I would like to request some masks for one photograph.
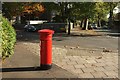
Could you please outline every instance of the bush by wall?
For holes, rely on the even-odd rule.
[[[1,16],[0,15],[0,20],[1,18],[0,23],[2,22],[2,27],[0,27],[0,33],[2,33],[1,36],[2,36],[1,43],[1,49],[2,55],[1,53],[2,57],[1,55],[2,59],[4,59],[8,57],[14,53],[14,47],[16,40],[16,34],[14,29],[11,25],[8,20]]]

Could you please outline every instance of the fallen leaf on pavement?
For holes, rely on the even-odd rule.
[[[105,48],[103,48],[103,52],[112,52],[112,51]]]
[[[70,49],[74,49],[74,47],[70,47]]]
[[[97,59],[102,59],[102,57],[98,57]]]
[[[93,64],[92,64],[91,66],[97,66]]]
[[[111,52],[111,50],[104,49],[103,52]]]
[[[79,46],[75,47],[78,48],[79,48]]]
[[[68,46],[63,46],[66,48]]]

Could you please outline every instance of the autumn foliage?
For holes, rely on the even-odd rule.
[[[26,5],[23,7],[23,13],[31,14],[35,14],[33,15],[37,16],[45,11],[45,10],[42,4],[40,3],[31,3],[33,4],[30,3]]]
[[[43,5],[39,2],[33,2],[35,3],[31,2],[9,2],[11,3],[7,2],[4,2],[2,5],[3,10],[2,8],[3,17],[4,16],[11,19],[14,15],[15,16],[27,14],[34,14],[34,16],[38,16],[45,11],[45,9]]]

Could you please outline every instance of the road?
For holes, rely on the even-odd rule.
[[[68,74],[62,71],[63,69],[71,73],[77,75],[77,77],[84,78],[88,77],[91,78],[95,77],[96,78],[109,77],[109,78],[113,77],[118,78],[118,54],[111,52],[106,53],[99,51],[93,51],[93,49],[100,49],[100,50],[104,48],[117,51],[118,47],[118,37],[114,36],[105,35],[99,36],[94,36],[86,35],[88,36],[78,35],[71,35],[69,36],[66,34],[61,33],[57,34],[55,33],[53,36],[53,63],[60,67],[58,70],[57,66],[56,69],[54,66],[52,73],[53,73],[52,76],[48,74],[40,72],[35,75],[34,75],[29,72],[28,73],[27,75],[23,76],[24,75],[17,75],[19,77],[24,77],[29,76],[28,74],[33,75],[32,78],[35,77],[54,77],[58,76],[58,77]],[[37,63],[34,63],[34,60],[30,61],[33,58],[34,58],[39,55],[39,34],[36,32],[26,32],[23,30],[16,30],[17,34],[17,39],[18,43],[16,45],[17,48],[16,53],[18,50],[18,54],[14,55],[13,59],[11,59],[14,61],[10,61],[11,62],[17,63],[20,63],[20,59],[19,58],[23,57],[23,55],[23,54],[26,55],[25,57],[28,56],[27,61],[25,58],[21,60],[23,60],[21,64],[26,64],[26,63],[22,63],[26,61],[31,65],[30,63],[32,62],[37,65]],[[31,67],[24,67],[25,68],[21,68],[17,69],[18,71],[22,69],[30,69],[31,71]],[[18,62],[14,62],[15,61],[17,61],[17,60],[13,60],[15,59],[19,59]],[[58,75],[54,74],[54,71],[57,72]],[[85,48],[82,50],[78,50],[82,48]],[[21,49],[23,53],[21,56]],[[10,70],[7,68],[5,68],[4,71],[7,69]],[[12,76],[15,75],[13,74],[9,75]],[[32,67],[32,71],[34,68],[35,67]],[[16,70],[13,68],[9,68],[11,69]],[[90,50],[85,50],[88,48]],[[62,72],[60,73],[58,73],[58,71]],[[8,77],[9,77],[8,75],[4,75]],[[33,54],[31,55],[30,54],[31,52]],[[62,75],[60,74],[63,73],[65,73]],[[32,58],[30,56],[34,56]],[[36,62],[39,61],[38,59]],[[35,56],[33,55],[34,53],[35,55]],[[37,59],[36,57],[35,61]],[[28,62],[29,59],[30,62]],[[61,71],[60,68],[61,68],[62,68]],[[28,42],[30,43],[25,43]],[[63,47],[65,48],[60,48]],[[27,55],[28,53],[29,55]],[[19,65],[16,65],[19,66],[20,64]],[[14,74],[16,75],[16,73]],[[65,75],[67,76],[69,75]],[[80,48],[77,48],[78,47]]]
[[[112,50],[117,50],[118,48],[118,38],[116,37],[102,36],[87,37],[81,37],[77,36],[79,37],[53,37],[53,43],[54,45],[69,46],[74,46],[74,47],[78,46],[84,48],[90,48],[97,49],[95,48],[99,49],[104,48]]]
[[[56,34],[56,32],[53,36],[53,45],[64,46],[79,47],[83,48],[96,49],[100,49],[104,48],[112,50],[118,50],[118,37],[110,36],[106,35],[102,36],[65,36],[68,34],[61,34],[63,33]],[[30,41],[32,42],[39,43],[39,34],[36,32],[26,32],[23,30],[17,30],[17,39],[21,41]]]

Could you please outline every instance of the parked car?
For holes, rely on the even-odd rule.
[[[24,26],[25,31],[36,31],[38,29],[34,28],[36,27],[30,24],[28,24]]]
[[[25,31],[31,31],[29,32],[33,31],[31,32],[37,31],[41,29],[41,24],[42,26],[43,22],[47,22],[43,20],[36,21],[34,20],[35,21],[31,20],[31,21],[27,21],[27,25],[24,26]]]
[[[94,29],[97,29],[97,25],[98,24],[94,23],[90,26]]]

